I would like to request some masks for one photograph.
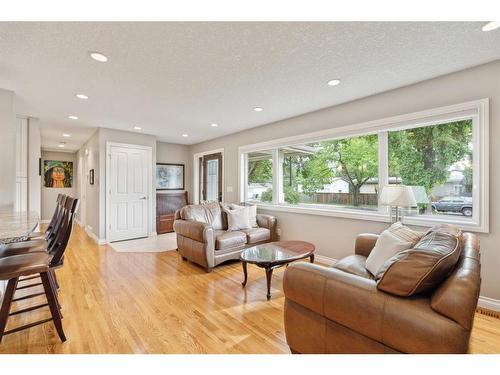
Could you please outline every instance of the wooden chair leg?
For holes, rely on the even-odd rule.
[[[4,334],[7,323],[12,302],[17,286],[19,278],[13,278],[8,281],[7,287],[4,294],[3,299],[2,305],[0,309],[0,342],[1,342]]]
[[[61,311],[61,306],[58,299],[58,295],[56,283],[54,279],[54,273],[50,271],[49,270],[48,276],[52,286],[52,288],[55,292],[56,303],[58,308],[59,315],[62,320],[63,317]]]
[[[67,341],[64,333],[61,319],[60,314],[57,303],[57,299],[54,288],[50,280],[49,276],[47,272],[44,272],[40,274],[45,292],[51,313],[54,324],[60,338],[62,342]]]
[[[60,286],[57,279],[55,270],[50,270],[50,272],[53,277],[53,279],[55,283],[56,288],[59,289],[60,287]]]

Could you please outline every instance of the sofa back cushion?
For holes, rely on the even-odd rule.
[[[181,219],[191,221],[196,221],[206,223],[212,225],[213,229],[217,230],[224,229],[223,224],[222,211],[218,203],[208,203],[201,205],[189,205],[182,208],[180,212]]]
[[[398,253],[386,261],[377,273],[376,277],[378,289],[399,296],[409,296],[420,293],[426,292],[438,286],[454,269],[460,257],[462,249],[462,233],[458,230],[450,230],[453,228],[444,228],[435,227],[426,233],[413,248]]]

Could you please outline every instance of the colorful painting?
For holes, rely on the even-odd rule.
[[[73,180],[73,162],[68,161],[64,161],[44,160],[44,187],[49,188],[71,188]]]

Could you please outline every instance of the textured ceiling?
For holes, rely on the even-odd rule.
[[[160,140],[177,143],[191,144],[406,85],[500,58],[500,30],[485,33],[480,30],[483,23],[467,22],[375,23],[371,22],[327,23],[225,23],[221,22],[119,23],[0,23],[0,87],[15,91],[17,96],[16,111],[20,114],[39,117],[42,128],[43,147],[54,148],[60,140],[67,141],[67,149],[77,149],[98,126],[132,131],[134,125],[142,126],[144,133],[155,135]],[[88,57],[88,51],[100,51],[109,57],[108,63],[98,63]],[[325,83],[332,78],[341,78],[340,86],[330,87]],[[89,100],[77,100],[73,94],[82,92],[89,96]],[[61,138],[62,131],[73,135],[70,140]],[[265,111],[257,113],[251,109],[260,105]],[[75,121],[66,118],[72,113],[80,119]],[[213,122],[220,124],[218,128],[210,127]]]

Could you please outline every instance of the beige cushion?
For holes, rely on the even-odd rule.
[[[332,267],[343,271],[352,274],[363,277],[364,278],[371,279],[375,278],[366,270],[366,257],[361,255],[351,255],[341,259],[332,266]]]
[[[243,229],[247,229],[251,228],[249,220],[249,210],[245,207],[239,207],[241,208],[229,209],[225,209],[226,215],[227,213],[228,229],[229,231],[233,231]]]
[[[214,232],[215,236],[215,249],[220,250],[239,246],[243,246],[247,241],[247,237],[245,233],[238,231],[224,231],[218,230]]]
[[[387,230],[397,237],[401,239],[414,245],[422,238],[425,233],[423,232],[416,231],[404,225],[400,222],[396,222],[391,225]]]
[[[431,290],[440,284],[454,269],[459,259],[462,248],[462,237],[461,232],[455,230],[456,235],[451,234],[450,231],[433,231],[426,234],[413,248],[400,252],[385,262],[376,275],[378,289],[400,296],[409,296]]]
[[[249,228],[251,229],[242,230],[240,231],[245,233],[247,237],[247,243],[255,243],[263,241],[269,241],[271,236],[270,230],[266,228]]]
[[[231,210],[242,208],[246,208],[248,211],[249,219],[249,223],[250,227],[254,228],[258,227],[257,220],[257,207],[256,205],[252,205],[242,206],[234,204],[229,204],[229,209],[233,209]]]
[[[413,244],[410,242],[406,241],[395,235],[390,230],[385,230],[379,236],[373,249],[370,253],[366,260],[366,268],[372,275],[376,275],[378,271],[389,258],[402,251],[411,248]]]

